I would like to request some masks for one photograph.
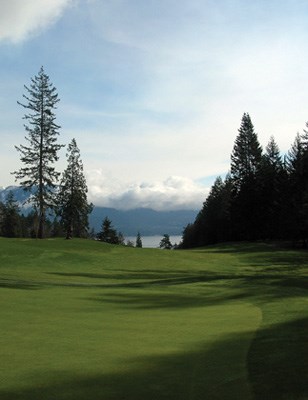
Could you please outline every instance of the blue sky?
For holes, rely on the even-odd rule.
[[[200,208],[216,176],[226,174],[230,165],[230,156],[243,113],[248,111],[264,148],[273,134],[282,152],[289,150],[297,132],[302,132],[308,117],[308,82],[306,78],[308,67],[308,2],[303,0],[39,0],[0,0],[0,103],[1,107],[0,128],[2,143],[0,150],[0,186],[14,185],[14,177],[9,173],[19,167],[19,156],[13,146],[24,143],[23,109],[16,104],[24,92],[23,85],[27,85],[42,65],[57,89],[61,100],[58,106],[57,121],[62,127],[59,141],[66,144],[75,138],[80,149],[89,188],[89,198],[96,204],[126,208],[146,206],[158,209],[187,208]],[[65,150],[57,167],[61,171],[65,166]]]

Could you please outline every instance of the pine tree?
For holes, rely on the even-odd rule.
[[[252,123],[249,114],[244,113],[238,135],[236,139],[231,157],[231,176],[233,188],[232,211],[232,217],[236,235],[233,239],[246,240],[256,239],[260,235],[259,214],[259,201],[257,185],[258,185],[258,176],[261,164],[262,156],[262,149],[260,145]]]
[[[45,74],[43,66],[36,77],[31,79],[30,87],[24,86],[27,94],[22,96],[25,100],[25,104],[17,103],[29,111],[23,116],[26,121],[25,128],[28,136],[25,137],[27,145],[14,146],[20,154],[21,161],[25,166],[14,172],[15,180],[21,180],[21,184],[25,190],[31,191],[32,195],[31,200],[38,214],[38,223],[37,238],[44,238],[44,228],[47,209],[55,207],[54,198],[54,188],[60,174],[55,169],[54,164],[58,159],[58,152],[62,146],[57,143],[57,137],[59,133],[60,126],[55,123],[56,117],[54,111],[59,101],[58,95],[54,86],[50,83],[49,76]]]
[[[286,159],[286,164],[288,172],[290,176],[297,177],[300,175],[302,160],[304,152],[304,149],[301,136],[298,133],[295,138],[290,150],[288,152]]]
[[[290,224],[289,228],[292,239],[296,241],[301,240],[304,246],[307,246],[308,232],[308,134],[305,130],[303,135],[297,134],[294,142],[287,156],[287,168],[289,179],[289,206],[288,213]]]
[[[112,244],[119,244],[119,239],[117,233],[117,231],[113,228],[112,223],[112,221],[107,217],[104,218],[102,225],[102,229],[97,236],[100,241]]]
[[[178,247],[183,249],[197,247],[199,242],[199,230],[195,221],[194,223],[190,223],[185,226],[183,230],[182,237],[182,239]]]
[[[3,223],[5,215],[5,206],[2,201],[1,203],[0,201],[0,236],[3,236]]]
[[[196,244],[198,246],[206,245],[228,240],[230,239],[230,204],[231,188],[229,175],[227,176],[225,182],[219,177],[217,177],[206,200],[203,204],[203,207],[197,216],[195,222]]]
[[[87,202],[87,194],[88,190],[85,177],[83,171],[83,164],[80,155],[80,151],[74,138],[68,146],[67,159],[68,165],[62,176],[60,187],[57,199],[57,212],[60,218],[60,220],[65,230],[67,239],[74,237],[72,236],[81,237],[86,236],[88,229],[88,215],[92,210],[93,206]]]
[[[6,198],[4,205],[4,211],[2,223],[2,232],[3,236],[8,237],[21,237],[21,218],[19,214],[20,210],[17,201],[15,200],[13,192],[9,191]]]
[[[242,118],[241,125],[238,131],[239,133],[236,139],[231,157],[231,176],[236,190],[239,191],[243,185],[250,183],[250,180],[255,178],[260,165],[262,154],[262,149],[259,143],[257,135],[254,130],[254,127],[248,113],[244,113]]]
[[[279,148],[272,136],[266,148],[265,153],[262,158],[258,181],[259,203],[259,213],[261,229],[261,234],[263,239],[271,239],[281,237],[283,237],[284,216],[282,215],[283,205],[285,198],[285,192],[287,176],[279,149]]]
[[[122,232],[118,232],[117,235],[117,244],[121,245],[125,245],[125,238]]]
[[[170,236],[168,234],[164,234],[162,239],[161,239],[159,247],[163,249],[167,249],[168,250],[172,249],[172,244],[170,240]]]
[[[140,232],[137,233],[136,242],[136,247],[138,248],[142,248],[142,246],[143,246],[141,237]]]
[[[232,239],[231,234],[230,212],[231,202],[232,182],[229,173],[223,182],[222,177],[217,177],[204,203],[193,224],[187,225],[183,232],[182,241],[179,247],[184,248],[203,246],[209,244],[225,241]]]

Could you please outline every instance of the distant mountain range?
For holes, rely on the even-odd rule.
[[[131,210],[118,210],[111,208],[95,207],[89,218],[90,226],[93,227],[96,232],[100,231],[103,219],[107,217],[111,220],[113,225],[116,230],[121,232],[125,235],[130,236],[135,236],[139,231],[142,236],[159,235],[167,234],[172,235],[181,235],[185,226],[194,221],[197,213],[197,211],[193,210],[158,211],[146,208],[139,208]]]
[[[198,212],[197,210],[156,211],[148,208],[138,208],[130,210],[118,210],[118,209],[95,206],[89,217],[90,226],[96,233],[100,231],[103,220],[107,217],[112,221],[112,225],[118,232],[122,232],[124,236],[136,236],[138,231],[142,236],[161,235],[165,234],[174,235],[181,235],[185,226],[189,223],[193,222]],[[22,210],[26,213],[29,209],[29,205],[24,204],[29,197],[29,193],[24,191],[20,186],[10,186],[5,188],[0,188],[0,201],[4,202],[9,192],[12,191],[15,199],[19,204]]]
[[[22,187],[18,186],[14,186],[2,187],[0,185],[0,201],[4,203],[10,191],[12,191],[14,195],[15,200],[18,202],[20,207],[23,208],[30,208],[29,204],[25,205],[24,203],[26,202],[30,195],[29,192],[24,191]]]

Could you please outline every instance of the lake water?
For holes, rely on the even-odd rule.
[[[155,235],[157,236],[141,236],[141,237],[143,248],[158,248],[161,240],[163,236]],[[170,240],[173,245],[175,244],[179,244],[183,236],[179,235],[170,235]],[[127,236],[129,237],[125,237],[125,244],[128,240],[133,242],[135,246],[136,238],[137,237]]]

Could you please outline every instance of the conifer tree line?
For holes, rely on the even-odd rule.
[[[232,151],[230,171],[224,179],[217,177],[201,209],[197,215],[195,221],[184,228],[181,248],[189,248],[229,241],[282,240],[291,241],[295,244],[300,244],[306,247],[308,236],[308,131],[304,130],[303,134],[297,134],[293,144],[287,154],[281,156],[279,148],[272,136],[265,150],[262,149],[250,117],[248,113],[244,113]]]
[[[56,122],[55,111],[60,100],[56,89],[45,72],[43,66],[31,82],[30,86],[24,86],[26,92],[23,96],[23,102],[18,102],[26,111],[24,118],[25,122],[24,127],[27,134],[25,137],[26,143],[19,146],[15,146],[20,155],[22,166],[19,170],[13,172],[15,178],[25,190],[31,193],[29,200],[34,210],[26,217],[19,215],[19,208],[10,193],[4,204],[0,204],[0,234],[7,236],[27,236],[36,237],[41,239],[48,235],[57,236],[60,232],[68,238],[73,236],[83,237],[88,235],[88,216],[92,209],[92,204],[87,203],[87,187],[80,155],[80,151],[74,138],[67,148],[67,167],[63,173],[59,184],[61,173],[56,170],[55,165],[59,158],[58,153],[64,145],[58,143],[58,139],[60,127]],[[48,217],[50,213],[55,217],[52,223]]]

